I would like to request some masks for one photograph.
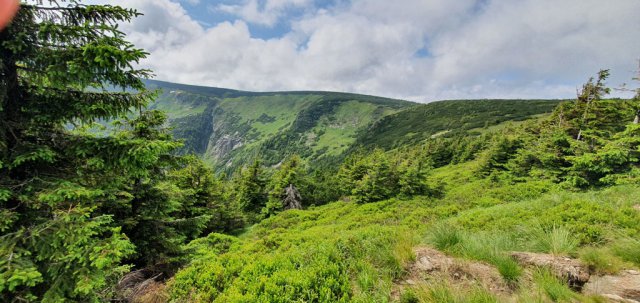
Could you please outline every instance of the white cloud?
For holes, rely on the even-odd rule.
[[[296,8],[303,8],[313,4],[312,0],[245,0],[244,3],[237,5],[219,4],[210,6],[210,10],[216,10],[239,16],[244,20],[248,22],[270,27],[274,26],[285,14],[287,9]]]
[[[312,0],[249,0],[240,5],[216,7],[241,16],[239,21],[218,23],[206,29],[192,19],[178,2],[167,0],[134,0],[126,3],[147,14],[123,28],[135,44],[151,52],[151,56],[142,64],[155,70],[159,79],[185,83],[253,90],[337,90],[404,98],[419,101],[453,98],[530,97],[544,98],[571,97],[579,85],[601,68],[611,68],[613,77],[609,82],[614,86],[632,78],[636,58],[640,57],[640,20],[635,15],[640,9],[638,0],[618,0],[613,3],[596,0],[496,0],[479,2],[475,0],[351,0],[326,9],[309,9],[301,19],[287,20],[287,9],[294,7],[302,8],[312,5]],[[268,39],[252,37],[250,27],[255,25],[272,26],[280,22],[288,22],[292,29],[281,37]],[[429,53],[419,57],[418,52],[427,49]]]

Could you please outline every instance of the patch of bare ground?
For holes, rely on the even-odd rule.
[[[405,288],[410,287],[419,287],[422,285],[427,285],[433,282],[438,283],[447,281],[451,286],[462,289],[469,289],[473,287],[481,287],[500,297],[508,296],[513,292],[504,281],[496,268],[485,263],[461,259],[448,256],[437,250],[426,247],[419,247],[414,249],[415,257],[415,262],[408,267],[408,273],[403,279],[396,282],[392,291],[392,299],[397,301]]]
[[[519,302],[517,290],[512,288],[504,281],[496,268],[488,264],[451,257],[437,250],[426,247],[418,247],[413,250],[416,257],[414,263],[410,264],[407,269],[408,273],[402,280],[396,281],[392,291],[392,300],[397,302],[406,288],[415,288],[426,287],[443,282],[454,289],[467,290],[476,287],[481,287],[498,297],[501,302]],[[635,303],[640,303],[640,272],[633,270],[625,270],[616,275],[595,276],[590,274],[589,268],[578,260],[569,257],[547,254],[524,252],[514,252],[509,255],[525,269],[519,284],[520,289],[533,286],[532,274],[539,268],[547,268],[554,275],[565,282],[575,291],[581,292],[585,295],[596,295],[610,302]]]

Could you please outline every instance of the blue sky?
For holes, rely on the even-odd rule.
[[[214,26],[222,22],[232,22],[236,20],[243,20],[238,15],[216,8],[220,6],[241,6],[245,1],[232,0],[210,1],[202,0],[198,1],[188,0],[181,0],[180,2],[191,17],[207,28]],[[284,11],[283,17],[278,19],[277,23],[273,25],[250,24],[249,31],[253,37],[263,39],[269,39],[281,37],[291,31],[291,21],[303,18],[309,10],[308,6],[304,8],[292,6],[294,7],[287,7]],[[327,9],[335,7],[341,3],[339,0],[316,0],[311,2],[313,2],[311,10]],[[258,1],[258,8],[265,10],[266,1]]]
[[[611,69],[610,87],[631,81],[640,55],[640,20],[637,16],[640,6],[639,0],[454,0],[225,0],[217,1],[195,0],[87,0],[92,3],[108,2],[136,8],[146,15],[122,26],[131,41],[152,53],[141,65],[153,69],[158,79],[176,82],[257,91],[291,90],[329,90],[371,94],[423,102],[445,99],[474,98],[570,98],[575,96],[576,89],[601,68]]]

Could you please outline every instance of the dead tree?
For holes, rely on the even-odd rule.
[[[285,210],[294,209],[302,209],[302,202],[301,204],[302,199],[300,194],[298,190],[293,184],[289,184],[289,185],[285,190],[285,196],[283,201],[283,205]]]

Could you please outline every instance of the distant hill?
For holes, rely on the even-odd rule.
[[[365,147],[376,147],[387,149],[418,143],[435,136],[444,135],[450,135],[461,132],[478,131],[509,121],[523,121],[552,111],[561,101],[557,100],[483,100],[463,100],[441,101],[415,106],[385,117],[375,123],[357,139],[357,145]]]
[[[167,111],[175,137],[185,141],[184,152],[198,154],[219,171],[230,171],[258,157],[268,165],[276,165],[289,155],[296,154],[314,163],[339,159],[357,146],[389,148],[420,142],[440,133],[487,127],[511,120],[525,120],[538,115],[550,112],[559,101],[551,100],[476,100],[444,101],[427,104],[421,104],[400,100],[357,94],[314,91],[270,92],[250,92],[219,88],[185,85],[159,81],[147,80],[147,88],[160,90],[159,98],[149,108]]]

